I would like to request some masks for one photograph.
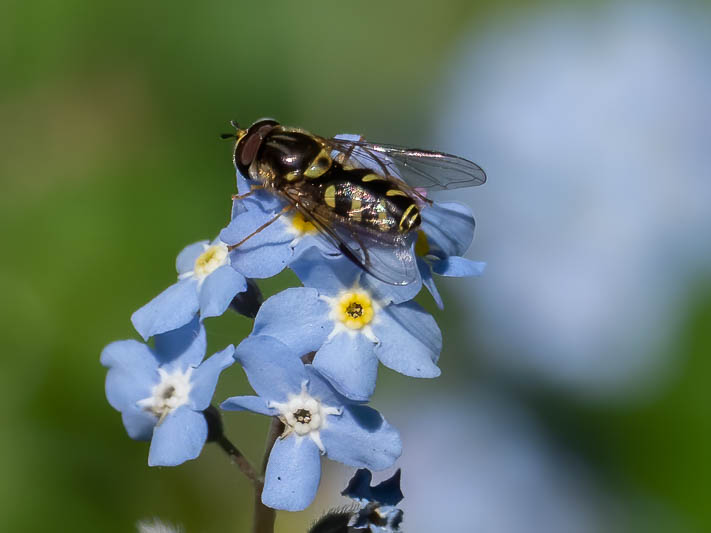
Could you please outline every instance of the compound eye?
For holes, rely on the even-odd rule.
[[[257,132],[251,135],[246,139],[241,151],[240,159],[240,163],[245,166],[249,166],[255,158],[262,141],[262,137],[259,133],[261,132]]]

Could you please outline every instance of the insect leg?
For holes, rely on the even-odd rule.
[[[232,200],[241,200],[250,196],[255,192],[258,190],[263,189],[263,186],[254,186],[248,193],[242,194],[241,195],[237,194],[233,194],[232,196]]]
[[[252,237],[266,228],[272,224],[277,220],[283,215],[293,209],[295,207],[290,204],[284,207],[276,216],[258,228],[239,242],[233,245],[228,246],[228,250],[231,251],[235,249],[241,245]]]

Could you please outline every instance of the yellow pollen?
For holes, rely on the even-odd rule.
[[[301,235],[306,234],[313,234],[317,232],[316,228],[312,222],[306,220],[300,212],[296,212],[291,219],[291,223],[293,228],[297,233]]]
[[[338,302],[338,316],[341,322],[347,327],[351,329],[360,329],[368,325],[374,319],[374,309],[371,300],[367,292],[350,292],[343,294]]]
[[[194,273],[196,277],[202,278],[208,275],[224,264],[228,254],[227,246],[223,244],[218,244],[211,246],[196,259],[194,267]]]
[[[429,244],[426,236],[423,230],[418,231],[417,239],[415,245],[415,251],[416,255],[423,257],[428,254],[429,250]]]

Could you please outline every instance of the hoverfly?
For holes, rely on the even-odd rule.
[[[251,183],[251,191],[233,198],[240,199],[250,195],[256,190],[263,189],[286,201],[285,208],[255,233],[289,212],[298,212],[341,252],[367,272],[383,282],[395,285],[407,285],[416,279],[417,269],[414,246],[422,219],[420,212],[422,208],[433,203],[425,195],[426,191],[437,191],[480,185],[486,181],[486,175],[480,167],[471,161],[449,154],[357,140],[319,137],[301,129],[286,127],[271,119],[261,119],[244,130],[234,122],[236,143],[233,158],[236,169]],[[248,239],[251,235],[230,248],[235,248]]]

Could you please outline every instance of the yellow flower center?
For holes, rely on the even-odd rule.
[[[357,292],[349,292],[342,295],[337,303],[338,317],[345,326],[351,329],[360,329],[368,325],[374,319],[374,311],[373,304],[369,296],[366,292],[359,291]]]
[[[211,246],[206,250],[196,259],[194,267],[194,273],[196,277],[201,278],[205,277],[221,266],[225,264],[228,253],[228,247],[222,243]]]
[[[429,244],[426,236],[423,230],[418,231],[417,239],[415,245],[415,252],[417,256],[423,257],[427,255],[429,251]]]
[[[317,230],[313,223],[306,220],[300,212],[296,212],[291,219],[291,224],[295,232],[296,232],[300,235],[307,234],[315,234]]]

